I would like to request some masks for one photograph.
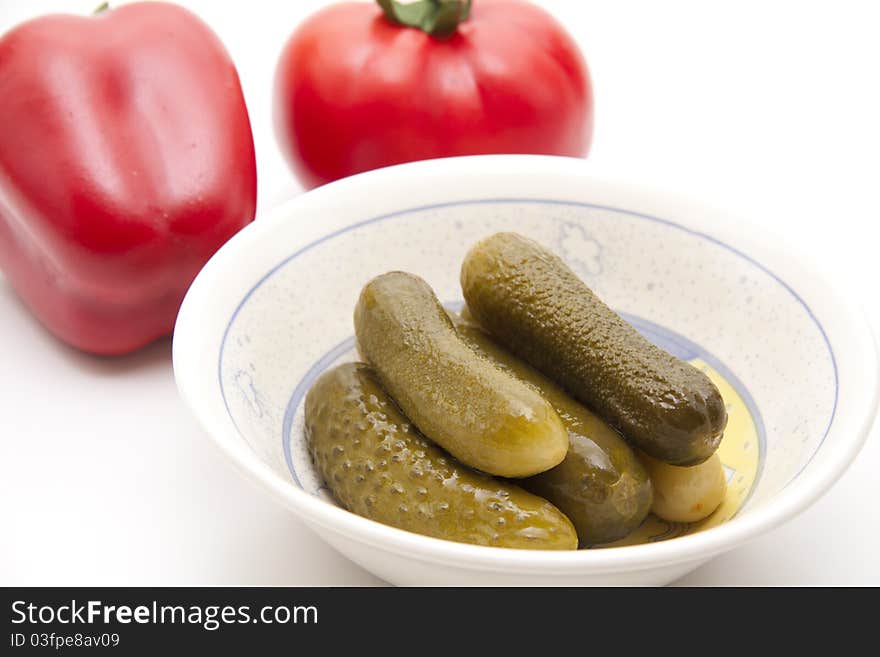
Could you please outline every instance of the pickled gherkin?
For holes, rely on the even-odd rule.
[[[576,549],[577,537],[570,521],[549,502],[507,482],[501,482],[467,468],[426,439],[404,416],[383,388],[375,371],[365,363],[346,363],[323,374],[308,392],[305,402],[305,429],[310,453],[325,482],[341,505],[359,515],[402,529],[438,538],[486,546],[533,549]]]
[[[614,541],[625,537],[641,524],[652,506],[652,483],[645,468],[632,449],[617,432],[542,374],[492,341],[486,332],[469,321],[458,320],[455,326],[465,342],[477,351],[522,380],[532,385],[554,406],[569,434],[569,449],[562,463],[548,471],[519,481],[524,488],[547,499],[559,508],[574,524],[582,547]]]
[[[549,469],[562,462],[568,447],[568,434],[554,409],[536,390],[477,354],[464,343],[430,287],[420,277],[401,272],[390,272],[373,279],[363,288],[355,310],[355,330],[359,352],[376,370],[382,384],[413,424],[426,436],[467,465],[490,474],[508,477],[526,477]]]
[[[560,258],[533,241],[514,233],[499,233],[477,243],[466,255],[461,271],[461,284],[466,301],[476,320],[507,348],[561,385],[569,393],[619,430],[625,437],[653,458],[678,466],[697,465],[710,457],[720,443],[727,420],[725,405],[717,388],[703,372],[652,344],[601,301]]]

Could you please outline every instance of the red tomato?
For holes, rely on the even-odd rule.
[[[469,16],[447,38],[438,38],[420,29],[393,23],[375,3],[349,2],[333,5],[311,16],[294,32],[282,53],[276,73],[275,112],[277,134],[286,156],[305,186],[312,187],[365,170],[414,160],[480,153],[530,153],[582,156],[587,153],[592,132],[593,100],[586,64],[571,37],[547,12],[533,5],[515,0],[475,0]]]

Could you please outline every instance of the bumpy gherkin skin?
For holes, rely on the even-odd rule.
[[[509,483],[498,481],[468,469],[426,439],[407,420],[384,390],[374,370],[366,364],[348,362],[321,376],[307,394],[305,402],[305,430],[312,458],[335,497],[345,508],[359,515],[409,531],[444,539],[487,546],[532,549],[576,549],[577,536],[569,520],[550,503]]]
[[[683,466],[702,463],[718,448],[727,420],[726,408],[718,390],[705,374],[650,343],[599,299],[558,257],[533,241],[514,233],[499,233],[477,243],[465,257],[460,275],[465,299],[474,317],[508,348],[561,385],[577,399],[595,411],[647,454],[671,464]]]
[[[485,331],[468,320],[458,320],[456,326],[460,335],[474,349],[524,381],[534,386],[554,406],[569,434],[569,449],[563,462],[550,470],[518,482],[526,489],[549,500],[569,518],[576,528],[581,546],[585,547],[617,540],[628,535],[641,524],[651,509],[653,497],[649,474],[633,450],[619,434],[601,419],[566,394],[563,390],[542,374],[491,340]]]
[[[430,287],[420,277],[401,272],[390,272],[373,279],[362,290],[354,315],[356,337],[361,356],[374,367],[383,385],[413,424],[426,436],[467,465],[490,474],[508,477],[526,477],[549,469],[562,462],[568,447],[567,433],[553,407],[533,389],[477,354],[463,342]]]

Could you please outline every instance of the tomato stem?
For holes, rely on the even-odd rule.
[[[103,13],[109,9],[110,3],[105,1],[98,5],[92,13],[92,15],[97,15]]]
[[[403,26],[417,28],[437,38],[447,38],[455,32],[459,24],[468,18],[473,0],[417,0],[413,2],[404,3],[397,0],[376,0],[386,16],[393,23]]]

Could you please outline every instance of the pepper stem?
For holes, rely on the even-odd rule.
[[[105,1],[98,5],[92,13],[92,15],[97,15],[102,13],[108,10],[110,5],[109,1]]]
[[[406,3],[395,0],[377,0],[387,18],[394,23],[403,26],[417,28],[437,38],[447,38],[455,32],[459,24],[468,18],[473,0],[418,0]]]

